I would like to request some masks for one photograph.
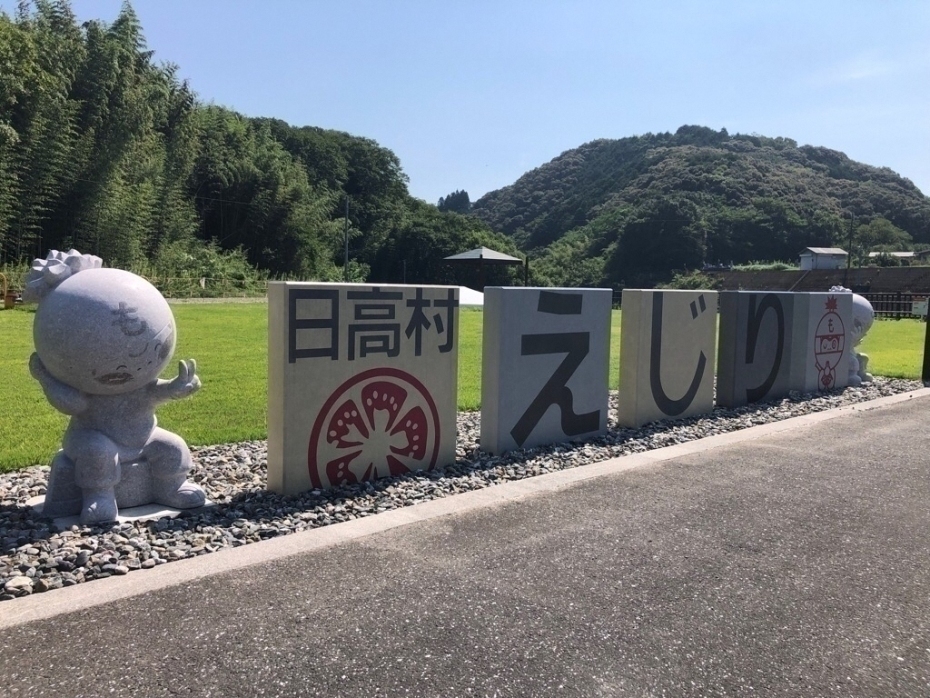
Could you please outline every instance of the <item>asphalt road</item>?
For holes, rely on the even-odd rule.
[[[800,696],[930,696],[930,438],[927,427],[930,396],[854,413],[601,476],[537,492],[363,536],[0,630],[0,692],[5,696]],[[124,585],[145,577],[140,571],[119,580]]]

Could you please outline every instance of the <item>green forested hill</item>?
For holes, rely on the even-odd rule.
[[[471,213],[510,237],[531,254],[536,282],[559,284],[649,285],[669,278],[674,271],[699,269],[706,263],[743,263],[755,260],[795,260],[804,246],[851,246],[860,253],[886,246],[897,248],[930,243],[930,199],[907,180],[888,169],[868,166],[827,148],[802,146],[787,138],[735,135],[698,126],[683,126],[677,132],[589,142],[522,176],[512,185],[486,195],[472,204]]]
[[[141,23],[127,2],[113,24],[91,21],[79,26],[67,0],[36,0],[22,3],[13,17],[0,12],[0,266],[25,264],[53,249],[76,249],[101,256],[108,265],[134,269],[154,278],[268,275],[327,280],[343,278],[346,210],[349,223],[349,278],[382,282],[475,282],[474,273],[445,266],[441,257],[484,245],[516,253],[515,243],[478,219],[438,208],[411,197],[398,156],[368,138],[312,127],[294,127],[279,120],[247,117],[223,107],[201,103],[190,85],[177,79],[177,67],[157,61],[146,47]],[[495,269],[489,280],[508,282],[511,269]]]

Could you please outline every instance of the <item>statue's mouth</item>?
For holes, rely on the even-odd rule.
[[[132,380],[133,376],[131,373],[123,371],[119,371],[102,375],[95,379],[100,383],[106,385],[122,385]]]

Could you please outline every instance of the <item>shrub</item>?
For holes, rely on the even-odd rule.
[[[769,262],[761,261],[752,261],[748,263],[740,265],[734,265],[732,269],[738,271],[781,271],[798,270],[800,266],[788,262],[780,261]]]
[[[167,297],[218,297],[263,295],[267,291],[268,272],[251,267],[242,249],[223,250],[213,241],[208,243],[180,241],[163,245],[151,262],[136,265],[130,270],[149,280]]]
[[[695,270],[690,272],[680,273],[676,273],[670,281],[663,283],[657,285],[657,288],[672,289],[717,289],[721,284],[720,280],[709,276],[699,271]]]

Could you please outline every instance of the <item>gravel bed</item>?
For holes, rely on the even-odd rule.
[[[439,470],[324,491],[316,490],[294,496],[282,496],[263,490],[266,479],[266,441],[234,443],[193,449],[195,464],[193,479],[201,485],[217,506],[172,519],[60,529],[51,520],[35,515],[24,503],[30,498],[45,493],[49,467],[37,466],[0,476],[0,601],[129,572],[295,532],[375,514],[445,496],[657,448],[921,388],[921,382],[876,378],[871,384],[822,394],[792,394],[786,399],[733,409],[716,408],[712,413],[688,419],[653,423],[635,430],[616,426],[616,392],[610,394],[610,426],[607,435],[584,442],[565,443],[492,456],[479,450],[480,412],[459,413],[456,464]]]

